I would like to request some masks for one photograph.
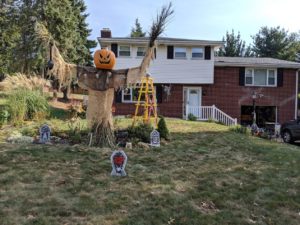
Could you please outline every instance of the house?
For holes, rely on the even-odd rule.
[[[220,41],[196,40],[173,38],[158,38],[155,53],[155,58],[151,64],[149,71],[154,80],[157,94],[158,110],[159,114],[170,117],[187,118],[190,113],[200,120],[215,119],[227,124],[239,123],[244,124],[252,124],[253,110],[255,105],[258,124],[262,126],[267,124],[282,123],[297,117],[298,71],[300,67],[300,63],[268,58],[215,57],[213,52],[225,43]],[[110,29],[102,29],[99,41],[101,47],[106,47],[112,50],[117,58],[116,69],[139,66],[146,49],[148,38],[124,38],[112,37]],[[116,93],[115,106],[115,115],[121,115],[133,114],[138,94],[138,89],[129,87]]]

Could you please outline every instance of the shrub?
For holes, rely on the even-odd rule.
[[[197,117],[191,113],[189,114],[188,115],[188,120],[192,121],[196,121],[197,119]]]
[[[250,134],[250,131],[247,127],[239,125],[234,126],[230,127],[230,131],[243,134]]]
[[[29,120],[33,119],[37,116],[38,117],[43,117],[42,115],[46,116],[48,112],[49,106],[47,100],[47,98],[39,91],[34,91],[23,89],[18,89],[20,90],[15,90],[9,93],[8,98],[7,104],[11,122],[15,124],[17,124],[22,123],[25,119],[29,119]]]
[[[134,127],[129,127],[128,130],[129,138],[134,139],[139,139],[137,140],[142,141],[148,143],[150,142],[150,135],[154,128],[153,128],[151,124],[147,124],[141,123]]]
[[[165,121],[164,117],[160,117],[160,119],[158,123],[158,129],[157,129],[160,134],[161,139],[162,138],[165,138],[167,141],[169,138],[169,131],[167,127],[166,121]]]

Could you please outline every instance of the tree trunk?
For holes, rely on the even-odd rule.
[[[107,146],[111,147],[115,146],[115,141],[113,127],[112,107],[114,96],[114,90],[115,89],[111,88],[105,91],[96,91],[89,88],[89,95],[87,112],[88,126],[92,130],[93,134],[93,145],[102,147]]]

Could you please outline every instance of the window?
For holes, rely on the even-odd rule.
[[[127,88],[122,91],[122,102],[129,103],[133,102],[137,102],[138,100],[139,92],[139,88]],[[142,101],[145,99],[141,99]]]
[[[119,56],[130,56],[130,46],[120,46],[119,49]]]
[[[185,59],[186,57],[186,48],[179,47],[175,47],[174,50],[174,58],[177,59]]]
[[[203,48],[192,48],[192,58],[195,59],[199,59],[203,58],[204,54],[204,52]]]
[[[245,85],[250,86],[276,86],[276,70],[272,69],[259,69],[247,68],[245,71]]]
[[[138,47],[137,50],[137,57],[143,57],[145,54],[146,48],[144,47]]]
[[[139,90],[140,88],[138,87],[134,88],[130,87],[130,88],[123,89],[122,92],[122,102],[125,103],[133,103],[138,101],[139,94]],[[145,101],[144,94],[141,97],[141,101]],[[156,90],[156,87],[153,88]]]

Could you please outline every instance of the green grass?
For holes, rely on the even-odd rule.
[[[190,225],[217,224],[299,224],[300,218],[300,147],[282,144],[232,132],[225,126],[209,123],[194,122],[172,119],[166,119],[171,133],[171,141],[160,148],[149,150],[137,149],[127,150],[128,164],[126,169],[128,176],[124,178],[111,177],[110,149],[90,148],[83,146],[53,146],[31,145],[24,146],[4,144],[0,144],[0,224],[112,224],[133,225],[186,224]],[[125,127],[132,122],[126,119],[117,122],[119,127]],[[62,120],[57,120],[58,124],[65,124]]]

